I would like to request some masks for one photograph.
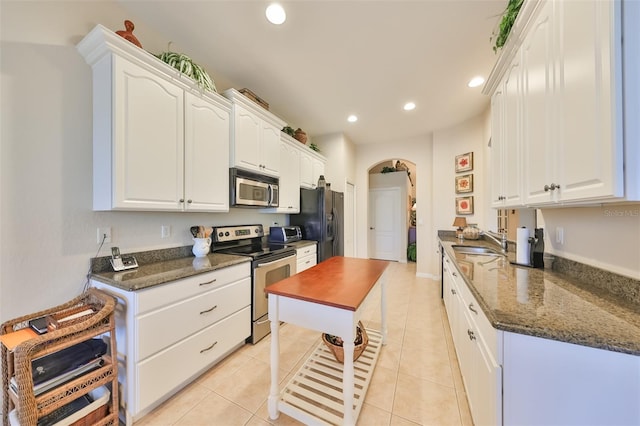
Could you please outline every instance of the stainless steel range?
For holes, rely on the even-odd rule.
[[[268,318],[268,299],[264,291],[265,287],[290,276],[296,273],[296,248],[281,243],[279,244],[269,243],[265,240],[263,225],[235,225],[229,226],[214,227],[212,247],[213,252],[232,254],[251,257],[252,261],[252,333],[247,342],[254,344],[270,333],[270,326]]]

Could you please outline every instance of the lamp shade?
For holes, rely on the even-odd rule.
[[[466,218],[462,217],[456,217],[452,226],[458,227],[459,228],[463,228],[467,226],[467,223]]]

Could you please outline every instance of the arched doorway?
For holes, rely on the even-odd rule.
[[[389,159],[375,165],[369,169],[368,242],[368,258],[407,262],[407,250],[410,243],[412,220],[415,216],[416,195],[415,190],[416,166],[412,161],[398,159]],[[412,243],[415,243],[415,227],[414,230]],[[409,256],[414,260],[416,256]]]

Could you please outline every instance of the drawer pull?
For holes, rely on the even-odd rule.
[[[201,350],[200,353],[203,353],[208,351],[212,349],[218,342],[216,340],[213,344],[206,348]]]
[[[217,308],[217,305],[214,305],[213,307],[207,310],[201,311],[200,314],[201,315],[212,311]]]
[[[470,303],[468,309],[469,307],[469,310],[476,314],[478,314],[477,310],[474,309],[476,308],[474,308],[472,303]]]
[[[468,335],[470,339],[471,340],[475,340],[476,338],[474,332],[472,330],[468,330]]]
[[[202,286],[211,284],[216,282],[217,280],[217,278],[214,278],[213,280],[206,282],[200,283],[199,286]]]

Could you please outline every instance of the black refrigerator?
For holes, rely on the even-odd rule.
[[[319,263],[333,256],[342,256],[344,252],[344,233],[343,229],[344,219],[344,193],[333,191],[323,188],[315,189],[301,189],[300,198],[300,213],[290,215],[290,225],[298,225],[301,229],[303,239],[318,241],[317,251]]]

